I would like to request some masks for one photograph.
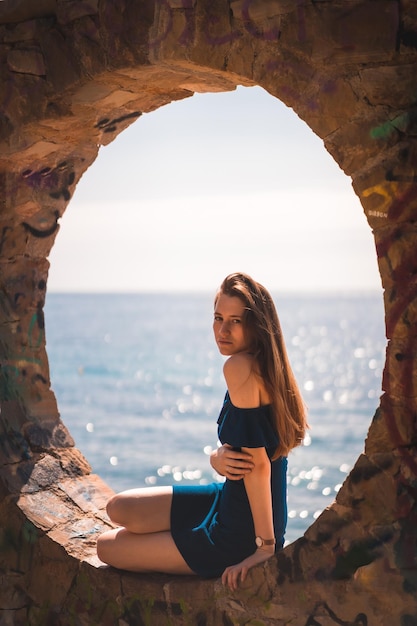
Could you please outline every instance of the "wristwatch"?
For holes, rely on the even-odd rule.
[[[271,539],[263,539],[262,537],[258,536],[255,538],[255,542],[258,548],[260,548],[264,546],[274,545],[276,544],[276,540],[275,538]]]

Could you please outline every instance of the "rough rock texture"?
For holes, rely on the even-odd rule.
[[[417,624],[417,471],[416,436],[417,404],[417,4],[410,0],[102,0],[6,0],[0,3],[0,367],[0,625],[71,625],[245,625],[290,624],[294,626],[412,626]],[[288,105],[323,139],[326,148],[352,180],[375,238],[384,293],[388,344],[381,402],[371,424],[364,451],[333,503],[300,539],[282,551],[276,559],[252,571],[245,586],[233,595],[223,590],[218,582],[191,578],[131,575],[99,567],[94,550],[96,534],[109,524],[103,509],[110,490],[91,471],[60,419],[49,376],[43,311],[48,273],[47,258],[59,229],[59,222],[79,180],[97,156],[99,146],[110,142],[143,113],[196,92],[233,90],[239,84],[261,86]]]

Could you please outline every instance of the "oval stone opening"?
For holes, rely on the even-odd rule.
[[[103,624],[142,623],[213,624],[255,619],[262,623],[371,623],[411,623],[416,613],[416,570],[413,547],[416,538],[415,327],[416,306],[415,216],[417,202],[415,132],[415,76],[417,15],[411,5],[388,0],[345,3],[275,0],[170,0],[138,2],[101,0],[42,2],[34,11],[28,1],[2,3],[0,14],[2,50],[0,183],[2,190],[0,225],[1,299],[0,345],[1,351],[1,521],[2,571],[7,574],[0,593],[3,621],[17,625],[74,621]],[[49,380],[43,311],[48,272],[48,257],[64,211],[81,176],[97,156],[99,145],[107,144],[144,112],[199,91],[227,91],[239,85],[259,85],[288,105],[322,138],[326,147],[352,181],[375,237],[384,294],[388,343],[381,402],[371,426],[364,451],[334,502],[299,540],[290,545],[272,563],[251,573],[248,586],[232,598],[215,583],[169,577],[139,577],[99,568],[94,553],[95,535],[107,524],[103,510],[108,490],[78,451],[61,420]]]

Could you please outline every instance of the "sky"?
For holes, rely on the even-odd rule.
[[[272,291],[302,292],[381,291],[372,234],[350,180],[327,152],[321,139],[288,107],[259,87],[239,88],[233,92],[196,95],[143,115],[109,145],[101,148],[95,162],[83,176],[61,221],[61,228],[50,255],[49,292],[214,291],[226,275],[235,271],[245,271]]]

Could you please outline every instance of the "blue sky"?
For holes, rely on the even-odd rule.
[[[324,148],[323,143],[294,112],[260,88],[240,88],[235,91],[218,94],[198,94],[144,115],[107,146],[101,148],[97,160],[84,175],[61,222],[61,229],[50,257],[49,291],[132,291],[215,290],[225,275],[233,271],[245,271],[274,291],[381,290],[372,235],[350,181]]]

